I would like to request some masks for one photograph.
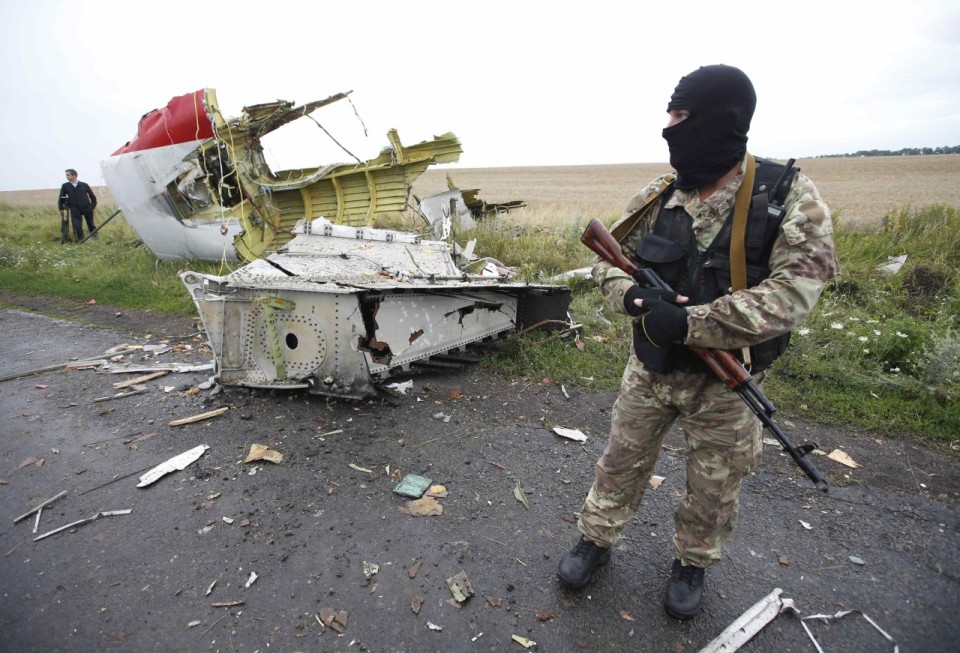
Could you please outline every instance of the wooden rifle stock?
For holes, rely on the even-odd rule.
[[[805,455],[817,447],[816,442],[797,446],[781,431],[771,418],[776,409],[760,390],[747,370],[733,355],[726,351],[686,345],[691,350],[699,356],[716,376],[729,388],[737,393],[756,415],[767,429],[771,431],[796,463],[821,491],[827,492],[829,487],[824,477]],[[640,285],[675,292],[653,270],[638,267],[623,253],[623,249],[602,222],[595,218],[590,221],[581,238],[581,242],[604,260],[628,274]]]

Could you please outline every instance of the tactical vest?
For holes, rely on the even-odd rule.
[[[718,298],[731,292],[730,240],[733,221],[732,208],[715,239],[705,251],[700,252],[693,229],[693,219],[680,205],[669,209],[662,208],[674,191],[672,184],[662,195],[657,207],[653,230],[644,237],[636,249],[635,256],[640,265],[654,269],[672,289],[690,298],[688,305],[708,304]],[[770,275],[769,258],[784,215],[783,203],[798,169],[792,167],[785,173],[786,166],[757,157],[757,166],[745,237],[747,287],[754,287]],[[707,366],[699,356],[684,346],[656,347],[641,337],[634,337],[636,355],[648,371],[660,373],[678,370],[688,372],[708,372]],[[751,373],[766,370],[786,349],[790,337],[789,332],[751,347]],[[732,352],[742,361],[742,353]]]

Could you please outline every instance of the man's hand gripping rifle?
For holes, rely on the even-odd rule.
[[[821,491],[827,492],[829,487],[824,477],[806,455],[818,447],[815,442],[796,446],[771,418],[776,409],[758,387],[749,373],[737,359],[727,351],[705,348],[689,345],[688,348],[701,357],[718,378],[741,397],[762,423],[776,438],[801,469]],[[629,274],[639,285],[674,292],[653,270],[636,266],[624,253],[616,240],[599,220],[593,219],[588,225],[581,238],[582,243],[604,260]]]

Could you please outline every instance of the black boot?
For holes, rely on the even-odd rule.
[[[589,581],[594,568],[605,565],[610,559],[611,551],[609,547],[600,547],[582,536],[577,545],[561,559],[558,569],[558,578],[569,586],[579,589],[585,586]]]
[[[665,607],[668,614],[673,617],[680,620],[687,620],[693,618],[700,609],[704,591],[704,569],[693,565],[683,566],[680,560],[674,560],[670,578],[666,590]]]

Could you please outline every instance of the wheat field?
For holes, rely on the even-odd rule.
[[[460,189],[480,189],[479,197],[489,203],[523,200],[528,206],[510,213],[510,219],[520,222],[550,224],[585,217],[607,217],[619,214],[629,198],[650,180],[671,170],[667,162],[581,166],[467,168],[446,165],[432,167],[414,183],[413,193],[420,198],[447,189],[447,174]],[[839,221],[874,224],[888,213],[910,206],[916,209],[935,204],[947,204],[960,208],[960,155],[800,159],[796,165],[815,182]],[[45,205],[55,206],[57,189],[0,192],[0,203],[16,206]],[[93,186],[104,204],[113,204],[108,188]]]

